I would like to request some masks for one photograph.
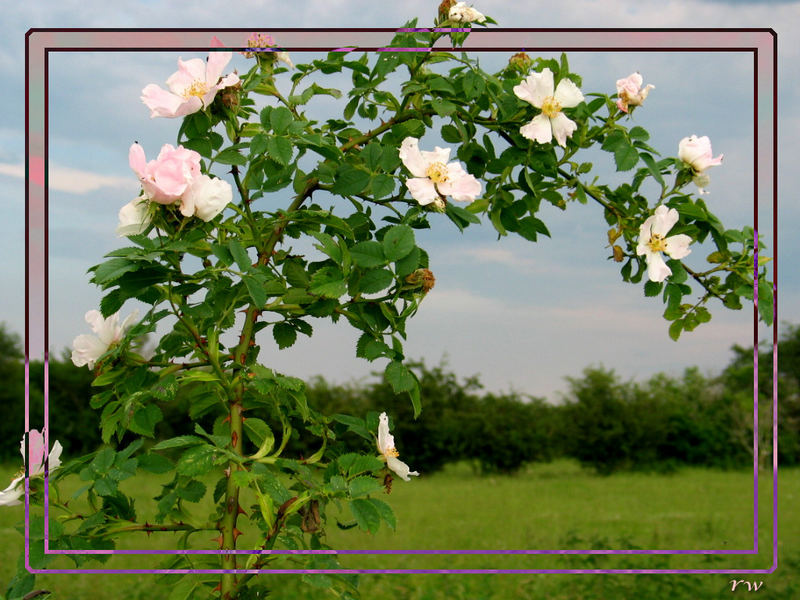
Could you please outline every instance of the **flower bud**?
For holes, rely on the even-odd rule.
[[[416,270],[407,276],[406,276],[405,281],[408,285],[417,288],[421,288],[422,292],[425,294],[433,288],[435,284],[435,278],[432,272],[428,269],[423,268]]]
[[[236,84],[225,88],[220,92],[219,96],[223,105],[228,108],[236,111],[238,108],[240,100],[240,96],[242,87],[241,82],[237,82]]]
[[[448,20],[449,16],[449,12],[452,7],[456,5],[456,0],[442,0],[441,4],[440,4],[438,9],[439,17],[440,21],[444,21]]]
[[[530,69],[534,61],[524,52],[518,52],[510,57],[508,65],[520,71],[527,73]]]

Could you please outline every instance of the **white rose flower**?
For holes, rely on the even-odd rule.
[[[389,433],[388,416],[384,411],[379,417],[379,421],[377,443],[378,450],[387,462],[388,468],[395,472],[399,477],[406,481],[410,481],[410,475],[419,476],[418,471],[411,472],[409,466],[398,459],[399,454],[395,448],[394,437]]]
[[[149,201],[146,195],[142,194],[121,208],[118,213],[119,223],[117,227],[116,232],[119,237],[134,235],[143,233],[150,224],[149,207]]]
[[[512,88],[516,96],[537,108],[541,109],[541,114],[537,115],[532,121],[521,128],[520,133],[526,138],[543,144],[550,143],[554,136],[559,145],[565,146],[566,140],[577,128],[576,123],[568,118],[561,112],[562,108],[571,108],[576,106],[584,100],[584,96],[573,82],[568,79],[562,79],[555,89],[553,73],[549,68],[545,68],[541,73],[532,73],[520,84]]]
[[[210,177],[206,175],[200,175],[194,179],[181,199],[180,212],[185,216],[195,216],[207,222],[211,220],[223,211],[227,204],[232,201],[233,194],[231,185],[222,179]]]
[[[667,233],[677,222],[679,218],[677,210],[660,205],[652,216],[648,217],[640,227],[639,241],[637,247],[637,255],[644,254],[648,268],[648,276],[651,281],[661,282],[673,272],[666,264],[661,254],[662,250],[673,259],[682,259],[690,253],[689,245],[692,240],[688,235],[682,234],[666,237]]]
[[[96,361],[105,353],[112,344],[118,342],[138,317],[138,310],[136,310],[119,325],[119,316],[118,312],[104,320],[99,310],[89,310],[85,316],[85,320],[91,325],[95,335],[83,334],[76,337],[73,342],[72,362],[79,367],[87,365],[89,369],[93,369]]]
[[[465,2],[458,2],[450,8],[448,16],[450,21],[462,23],[471,23],[475,22],[482,23],[485,21],[485,16],[471,6],[467,6]]]
[[[407,180],[406,184],[412,196],[420,205],[441,204],[441,196],[451,196],[455,201],[472,202],[481,193],[482,185],[475,177],[464,170],[460,163],[454,161],[449,163],[450,149],[437,147],[433,152],[418,150],[418,138],[408,137],[402,143],[398,154],[401,160],[414,177]]]

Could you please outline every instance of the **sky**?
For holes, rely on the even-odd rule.
[[[673,342],[668,338],[661,300],[643,297],[642,286],[622,283],[617,265],[608,260],[606,225],[598,206],[572,203],[566,212],[544,207],[541,216],[553,234],[534,244],[513,236],[499,240],[491,227],[471,227],[461,234],[445,219],[432,219],[432,230],[417,233],[417,242],[429,252],[437,283],[408,327],[407,357],[436,364],[443,360],[460,376],[479,374],[487,389],[499,392],[513,391],[556,400],[566,390],[566,376],[579,376],[583,367],[602,364],[628,379],[643,380],[661,370],[675,375],[696,364],[708,373],[718,372],[732,357],[731,346],[753,344],[752,310],[732,311],[712,305],[713,321]],[[138,184],[126,161],[129,145],[137,139],[151,159],[163,143],[174,143],[178,120],[150,119],[138,96],[147,83],[162,84],[176,69],[176,52],[53,54],[50,60],[50,352],[58,354],[78,335],[90,331],[82,317],[102,297],[85,272],[107,252],[126,243],[114,235],[118,209],[137,194]],[[257,32],[279,27],[398,27],[417,16],[421,26],[431,24],[438,3],[415,0],[392,4],[312,0],[287,11],[285,2],[231,3],[220,13],[220,2],[93,2],[70,0],[57,3],[19,3],[5,9],[0,47],[0,73],[8,91],[0,97],[3,119],[0,129],[0,242],[7,293],[0,295],[0,321],[22,334],[24,316],[24,34],[30,27],[240,27],[258,24]],[[584,77],[582,91],[613,93],[615,80],[638,70],[655,88],[633,121],[651,131],[651,144],[667,156],[675,156],[679,139],[693,134],[710,136],[715,154],[725,153],[724,165],[712,169],[708,205],[730,228],[752,223],[752,60],[735,53],[571,53],[571,69]],[[796,31],[800,21],[800,2],[578,1],[558,4],[486,1],[474,5],[504,27],[771,27],[779,33],[779,320],[799,323],[800,280],[792,261],[798,242],[793,230],[800,211],[790,192],[798,187],[797,149],[800,47]],[[314,319],[315,335],[281,352],[267,334],[259,340],[265,365],[302,377],[319,374],[338,383],[363,378],[384,365],[355,358],[356,331],[344,323],[333,326]],[[583,160],[593,161],[602,180],[618,182],[609,154],[589,151]],[[698,246],[686,263],[702,268],[710,249]],[[479,57],[487,69],[508,56],[483,54]],[[308,110],[323,116],[336,105],[323,103]],[[236,55],[229,68],[248,69],[249,63]],[[295,63],[314,58],[310,53],[292,53]],[[347,82],[334,78],[323,84],[342,88]],[[767,234],[768,255],[775,246]],[[179,53],[186,59],[204,54]]]

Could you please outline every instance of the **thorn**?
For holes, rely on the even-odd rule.
[[[233,531],[234,543],[236,540],[243,533],[236,528],[234,528]]]
[[[217,592],[221,592],[221,581],[220,584],[219,582],[215,588],[213,588],[212,593]]]
[[[242,505],[238,505],[238,513],[236,514],[242,514],[249,518],[249,517],[246,512],[241,506]]]
[[[211,541],[216,541],[221,549],[223,545],[223,536],[221,532],[220,535],[216,538],[211,538]]]
[[[231,474],[231,470],[229,465],[224,471],[224,474],[229,478]]]
[[[241,416],[241,419],[243,423],[247,420],[247,418],[243,416]]]
[[[223,423],[229,423],[231,422],[231,418],[230,414],[228,415],[227,415],[223,421]]]
[[[238,433],[234,430],[231,435],[231,442],[233,447],[236,447],[238,442]]]

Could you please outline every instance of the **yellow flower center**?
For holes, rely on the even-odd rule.
[[[562,108],[559,102],[552,96],[547,96],[543,101],[541,109],[543,114],[549,118],[553,118],[560,112]]]
[[[647,244],[648,248],[653,252],[658,252],[666,250],[666,244],[663,236],[653,233],[650,240]]]
[[[436,184],[448,182],[448,177],[446,165],[441,162],[434,162],[426,169],[426,175]]]
[[[399,453],[396,449],[392,447],[393,448],[387,448],[383,454],[387,457],[399,457]]]
[[[196,79],[189,87],[185,88],[182,94],[184,99],[188,99],[193,96],[197,97],[202,99],[208,91],[209,89],[208,85],[204,82],[197,80]]]

